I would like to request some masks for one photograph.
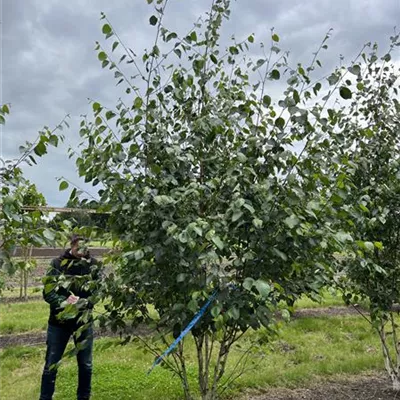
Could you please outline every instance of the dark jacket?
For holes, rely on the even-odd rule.
[[[93,294],[96,284],[99,280],[99,275],[100,266],[97,260],[89,257],[86,259],[77,258],[70,253],[70,248],[65,253],[58,258],[52,260],[51,265],[44,279],[43,299],[50,304],[50,311],[49,324],[76,329],[81,325],[78,320],[82,316],[84,311],[93,308],[93,304],[89,301],[80,311],[77,315],[71,318],[58,318],[59,314],[66,308],[60,305],[71,295],[79,296],[82,299],[87,299]]]

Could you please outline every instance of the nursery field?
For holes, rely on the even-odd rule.
[[[295,306],[296,310],[290,322],[281,324],[279,336],[254,348],[244,367],[239,369],[240,377],[221,393],[221,398],[232,399],[264,400],[269,399],[284,400],[293,399],[393,399],[395,395],[390,388],[390,382],[383,376],[383,365],[379,340],[370,327],[355,309],[345,308],[340,297],[326,292],[320,304],[307,299],[300,300]],[[37,399],[45,350],[44,344],[48,309],[46,302],[39,299],[26,302],[10,302],[14,292],[5,291],[0,308],[1,380],[0,399]],[[159,365],[150,375],[146,375],[154,359],[137,342],[122,346],[119,338],[102,336],[97,336],[95,343],[93,389],[93,400],[118,399],[181,399],[182,393],[179,380],[166,369]],[[65,358],[59,372],[55,400],[72,399],[76,391],[77,377],[76,361],[71,358]],[[227,377],[232,373],[237,373],[234,368],[254,338],[263,339],[264,331],[250,332],[239,342],[241,347],[236,347],[229,362]],[[195,382],[197,369],[194,343],[187,338],[188,354],[188,371],[190,379]],[[30,290],[36,294],[40,288]]]

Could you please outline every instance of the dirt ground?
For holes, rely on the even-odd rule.
[[[370,374],[372,375],[355,376],[355,377],[332,380],[327,380],[321,381],[307,388],[287,389],[269,389],[257,394],[247,394],[242,400],[400,400],[400,392],[396,392],[392,390],[390,380],[383,374]]]
[[[293,316],[294,318],[309,317],[331,316],[354,315],[358,314],[363,311],[360,307],[355,307],[337,306],[332,306],[328,307],[310,308],[299,309],[294,312]]]

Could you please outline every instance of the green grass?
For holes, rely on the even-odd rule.
[[[249,369],[225,395],[230,398],[238,399],[242,390],[246,388],[262,389],[269,386],[292,387],[311,383],[320,377],[332,376],[338,374],[355,374],[383,368],[378,341],[368,324],[361,317],[350,316],[342,317],[302,318],[283,326],[280,337],[272,342],[261,347],[259,351],[251,356],[254,365],[249,365]],[[117,343],[111,339],[100,339],[95,342],[93,388],[93,400],[161,399],[172,400],[182,398],[180,384],[177,378],[161,367],[157,367],[148,377],[146,373],[153,360],[152,356],[146,354],[135,344],[105,348],[104,345]],[[17,347],[0,351],[1,375],[0,399],[33,400],[38,398],[41,371],[45,351],[45,347],[29,348]],[[67,358],[61,367],[57,383],[57,394],[55,400],[73,400],[76,389],[77,373],[75,360]],[[188,340],[189,352],[187,359],[190,381],[195,386],[196,378],[196,363],[193,342]],[[239,350],[235,350],[230,361],[228,373],[242,354]],[[249,334],[241,342],[243,349],[249,342]],[[250,335],[262,338],[265,333],[261,331]]]
[[[321,302],[315,301],[305,296],[304,296],[295,303],[295,309],[304,308],[315,308],[324,307],[341,306],[345,305],[340,293],[336,293],[328,290],[323,290],[321,294],[322,298],[321,297]]]
[[[112,248],[113,246],[113,241],[104,241],[106,242],[99,240],[94,240],[89,242],[89,250],[91,246],[92,247],[101,247]]]
[[[1,298],[18,298],[20,292],[19,287],[14,287],[12,288],[6,289],[1,292]],[[27,288],[28,297],[29,296],[41,295],[42,291],[42,286],[32,286]]]
[[[31,331],[42,331],[46,329],[47,322],[49,314],[49,305],[42,300],[37,301],[33,301],[21,303],[5,303],[0,305],[0,334],[4,334],[19,333]]]
[[[0,334],[21,333],[31,331],[39,331],[45,329],[49,311],[48,304],[41,300],[20,303],[0,304]],[[302,298],[295,304],[295,308],[309,308],[335,306],[343,306],[343,302],[340,296],[335,296],[327,291],[323,292],[323,298],[321,303],[313,301],[307,298]],[[41,288],[30,288],[29,295],[41,294]],[[15,296],[19,293],[16,291],[4,291],[4,297]],[[105,309],[100,305],[96,307],[96,311],[101,312]],[[150,310],[154,310],[150,305]]]
[[[43,331],[47,329],[47,323],[49,315],[49,305],[43,300],[36,301],[32,301],[20,303],[5,303],[0,306],[0,335],[9,334],[15,334],[19,333]],[[104,312],[104,306],[100,304],[95,306],[95,312]]]

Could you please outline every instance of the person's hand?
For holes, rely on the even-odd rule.
[[[66,300],[68,304],[76,304],[79,299],[79,297],[77,296],[71,295],[66,299],[68,300]]]

